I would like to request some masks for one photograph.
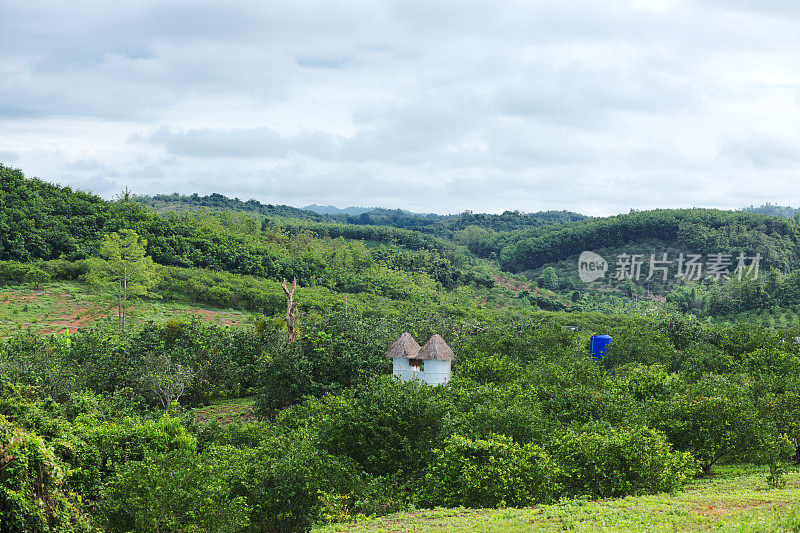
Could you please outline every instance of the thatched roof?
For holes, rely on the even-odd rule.
[[[386,356],[392,358],[400,357],[415,358],[420,351],[420,346],[408,332],[404,332],[390,347],[387,352]]]
[[[436,334],[435,333],[421,349],[415,359],[429,360],[434,359],[445,361],[451,361],[455,359],[455,354],[440,335]]]

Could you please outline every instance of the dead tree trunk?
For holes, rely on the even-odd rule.
[[[296,340],[298,335],[296,324],[297,317],[296,310],[297,303],[293,301],[294,294],[297,284],[296,278],[294,278],[291,290],[287,289],[287,284],[284,278],[282,282],[282,286],[287,296],[287,312],[286,319],[288,340],[293,344]]]

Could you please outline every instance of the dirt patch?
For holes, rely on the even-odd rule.
[[[525,289],[529,292],[537,292],[528,284],[520,281],[499,276],[492,276],[496,283],[501,286],[507,288],[517,294]]]
[[[98,320],[117,316],[116,301],[105,302],[91,293],[77,291],[73,293],[63,291],[29,290],[27,291],[5,291],[0,294],[0,338],[21,329],[33,330],[41,334],[61,333],[65,331],[72,333],[90,326]],[[188,308],[168,309],[159,306],[154,312],[153,317],[176,317],[187,321],[194,316],[206,323],[225,326],[244,327],[250,323],[248,316],[238,312]],[[145,312],[146,305],[135,305],[130,308],[130,318],[138,317],[140,313],[150,317],[149,311]]]
[[[193,309],[189,310],[176,310],[174,311],[196,316],[205,322],[229,326],[240,326],[245,324],[245,317],[241,315],[229,312],[200,309]]]
[[[695,514],[703,516],[722,516],[736,513],[770,503],[766,501],[754,501],[752,502],[715,502],[707,504],[697,505],[691,510]]]
[[[0,300],[11,308],[5,308],[4,323],[15,323],[23,329],[35,329],[41,333],[55,333],[67,330],[72,333],[107,315],[107,309],[102,307],[97,304],[88,302],[78,295],[60,292],[42,291],[10,291],[3,294]]]
[[[72,310],[63,310],[61,317],[50,322],[49,326],[55,330],[60,331],[67,328],[71,334],[82,328],[87,326],[93,322],[102,318],[106,318],[108,315],[97,310],[98,309],[80,308]],[[52,331],[42,330],[43,333],[56,332]]]

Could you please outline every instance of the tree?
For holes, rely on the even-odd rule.
[[[421,498],[423,506],[437,506],[450,507],[461,506],[477,508],[484,507],[495,507],[499,504],[521,506],[550,501],[558,496],[560,488],[556,480],[561,473],[557,464],[541,447],[530,444],[521,446],[507,436],[493,435],[486,439],[473,440],[454,434],[445,443],[443,447],[434,449],[422,485]]]
[[[172,402],[178,402],[194,378],[194,372],[191,367],[177,363],[173,364],[172,359],[167,355],[158,356],[148,353],[146,357],[147,365],[142,377],[143,383],[157,398],[166,412]]]
[[[544,269],[544,270],[540,278],[540,287],[551,290],[557,290],[559,287],[559,280],[556,272],[553,267],[548,267]]]
[[[145,255],[146,240],[139,240],[139,235],[132,230],[123,229],[118,233],[113,233],[105,237],[99,248],[99,258],[93,258],[90,263],[91,267],[87,277],[92,285],[109,287],[117,294],[120,337],[124,336],[127,316],[127,309],[134,298],[144,296],[157,296],[149,292],[157,280],[156,269],[151,257]]]
[[[286,317],[287,333],[289,341],[293,344],[296,340],[298,335],[297,327],[296,323],[297,319],[297,315],[296,308],[297,304],[293,299],[297,284],[297,280],[298,279],[294,278],[291,290],[289,290],[285,278],[282,282],[282,287],[286,294],[287,298],[287,313]]]
[[[651,423],[666,434],[677,450],[691,452],[698,460],[704,475],[710,475],[712,466],[722,459],[742,458],[758,452],[763,437],[770,430],[768,421],[759,420],[759,415],[748,395],[747,386],[739,384],[725,377],[708,375],[685,392],[677,394],[665,402],[657,402],[654,406]]]

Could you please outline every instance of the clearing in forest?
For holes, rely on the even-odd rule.
[[[116,320],[117,309],[113,298],[92,292],[86,284],[74,282],[48,284],[38,287],[19,285],[0,288],[0,337],[6,337],[20,330],[31,330],[44,334],[68,331],[72,333],[105,319]],[[129,310],[130,318],[134,325],[150,320],[160,322],[169,319],[190,321],[194,316],[207,323],[230,326],[242,326],[252,322],[251,314],[239,311],[206,309],[186,304],[166,301],[149,300],[137,302]]]

